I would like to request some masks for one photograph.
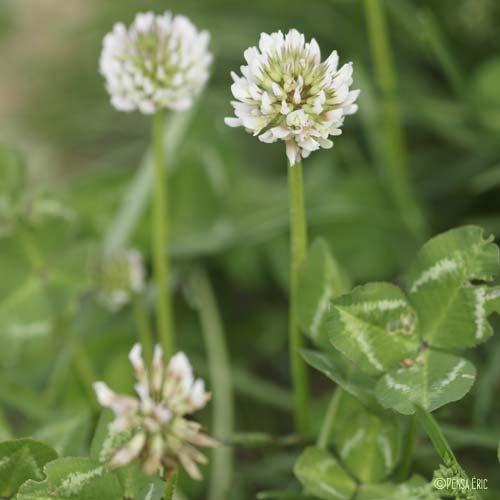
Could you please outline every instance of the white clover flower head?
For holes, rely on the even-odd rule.
[[[153,476],[162,466],[170,471],[180,463],[194,480],[202,478],[198,465],[208,463],[206,458],[196,447],[214,447],[218,445],[216,441],[203,433],[199,424],[185,417],[204,407],[210,398],[201,379],[195,379],[187,356],[181,352],[172,357],[168,365],[164,366],[162,348],[156,345],[150,371],[143,361],[141,345],[137,344],[130,350],[129,358],[134,369],[137,381],[135,388],[138,397],[116,394],[104,382],[95,382],[94,387],[99,403],[114,412],[115,419],[110,426],[111,433],[126,432],[129,437],[119,448],[111,451],[111,457],[108,463],[109,467],[123,467],[139,457],[145,473]]]
[[[244,54],[247,65],[241,67],[242,76],[230,73],[234,82],[231,88],[235,100],[232,104],[236,117],[225,118],[225,123],[232,127],[243,127],[266,144],[280,140],[285,141],[288,160],[292,166],[301,158],[307,158],[312,152],[322,148],[332,148],[333,144],[329,137],[340,135],[345,116],[356,112],[359,90],[351,90],[353,69],[351,62],[338,68],[339,54],[335,51],[322,63],[320,47],[314,38],[306,44],[304,35],[292,28],[285,36],[281,31],[271,34],[261,33],[259,47],[250,47]]]
[[[138,250],[130,249],[102,259],[98,266],[97,287],[98,285],[98,298],[101,303],[112,312],[116,312],[132,301],[133,297],[142,294],[146,285],[146,281],[144,265],[142,254]]]
[[[209,77],[209,68],[213,57],[208,49],[210,37],[207,31],[199,32],[187,17],[166,12],[158,16],[151,12],[138,14],[129,29],[123,23],[117,23],[111,32],[105,36],[100,61],[100,71],[106,81],[106,87],[111,97],[111,101],[116,110],[129,112],[137,110],[145,114],[152,114],[161,109],[184,110],[191,106],[194,98],[201,93]]]

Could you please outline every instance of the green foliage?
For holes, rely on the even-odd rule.
[[[345,498],[350,498],[354,493],[356,489],[356,484],[353,480],[344,470],[336,458],[327,452],[314,447],[310,447],[305,450],[298,460],[294,468],[294,472],[298,479],[304,487],[307,493],[324,500],[341,500]]]
[[[377,405],[375,394],[375,388],[377,380],[369,375],[357,370],[355,365],[335,350],[331,349],[327,353],[319,351],[304,350],[302,354],[307,363],[317,370],[321,372],[341,387],[346,391],[354,396],[366,406],[376,409]]]
[[[413,414],[417,405],[431,412],[448,403],[459,400],[468,393],[475,379],[476,369],[469,361],[456,356],[432,350],[428,350],[419,355],[419,359],[414,366],[407,368],[397,368],[386,373],[379,381],[376,388],[376,394],[379,401],[385,408],[392,408],[404,414]]]
[[[400,442],[401,433],[397,419],[391,413],[377,414],[369,411],[353,396],[343,394],[336,414],[332,442],[336,452],[335,457],[327,451],[312,447],[305,449],[295,464],[295,474],[304,487],[305,492],[323,499],[331,499],[352,498],[360,484],[376,484],[391,476],[399,460]]]
[[[500,58],[493,58],[482,63],[474,76],[470,86],[470,94],[473,101],[478,107],[478,113],[480,121],[487,127],[497,133],[500,129],[500,99],[496,90],[500,82]]]
[[[9,497],[15,494],[23,483],[29,479],[40,480],[44,478],[43,468],[47,463],[57,458],[56,450],[45,444],[30,438],[24,438],[22,439],[7,441],[0,444],[0,495],[3,497]]]
[[[356,288],[349,294],[343,296],[332,302],[332,306],[321,325],[322,335],[327,336],[332,344],[365,372],[371,375],[377,375],[398,364],[415,353],[419,346],[419,339],[415,326],[417,320],[415,312],[400,289],[393,285],[382,283],[375,283]]]
[[[368,375],[380,377],[376,387],[377,400],[386,408],[392,408],[404,414],[414,413],[416,404],[430,412],[450,402],[461,399],[469,390],[475,378],[475,367],[469,362],[453,354],[439,351],[445,349],[452,352],[484,342],[493,333],[487,317],[497,309],[498,288],[485,285],[497,275],[500,268],[498,247],[488,239],[484,239],[482,229],[471,226],[466,226],[437,236],[424,245],[410,271],[408,296],[394,284],[376,283],[361,286],[321,307],[322,311],[318,339],[328,338],[332,345]],[[338,377],[339,367],[334,367],[337,381],[348,389],[357,386]],[[313,287],[305,280],[302,293],[307,294]],[[322,361],[323,369],[328,362]]]
[[[361,485],[356,500],[441,500],[441,496],[438,492],[434,490],[432,484],[428,483],[418,476],[413,476],[408,482],[398,485],[389,483]]]
[[[88,458],[77,458],[65,457],[53,461],[46,465],[44,471],[47,477],[41,482],[30,480],[22,485],[15,500],[42,500],[49,498],[56,500],[94,500],[101,498],[108,500],[122,500],[123,492],[117,477],[100,463]]]
[[[326,241],[318,238],[313,243],[308,251],[307,259],[301,273],[301,286],[299,296],[299,315],[302,328],[317,345],[326,345],[326,339],[322,338],[319,327],[327,311],[330,300],[351,288],[350,282],[330,252]]]
[[[434,347],[452,350],[470,347],[485,341],[492,335],[492,329],[486,318],[488,312],[486,308],[490,300],[495,297],[495,289],[487,287],[485,283],[492,281],[499,272],[499,249],[493,242],[493,236],[484,240],[482,228],[468,226],[449,231],[430,240],[419,253],[414,264],[410,270],[408,279],[409,299],[418,312],[420,336],[423,341]]]
[[[353,418],[371,431],[375,417],[390,420],[380,403],[405,414],[424,404],[430,411],[466,395],[478,370],[474,396],[442,410],[443,431],[474,471],[490,478],[489,498],[496,498],[498,463],[484,449],[498,442],[500,405],[497,397],[498,349],[486,341],[499,324],[478,321],[481,297],[486,294],[485,317],[500,309],[499,282],[474,278],[480,267],[493,260],[493,244],[478,236],[478,229],[453,235],[430,245],[425,257],[411,268],[405,293],[400,278],[420,243],[410,236],[391,195],[390,144],[386,144],[387,110],[400,101],[402,123],[406,129],[406,160],[431,233],[470,222],[500,235],[498,144],[500,126],[498,36],[500,3],[493,0],[383,1],[397,80],[392,96],[380,95],[361,2],[345,0],[318,1],[308,10],[298,1],[171,0],[150,5],[156,11],[168,9],[189,15],[199,27],[211,30],[215,62],[210,83],[193,113],[172,115],[165,141],[171,185],[172,255],[175,267],[202,259],[213,280],[228,329],[239,429],[263,431],[273,437],[239,454],[230,500],[247,500],[259,489],[270,489],[260,498],[307,499],[288,483],[298,450],[288,442],[290,398],[285,356],[286,290],[288,285],[287,200],[282,145],[265,145],[244,134],[235,134],[223,127],[223,117],[230,113],[229,71],[241,63],[243,49],[256,43],[259,32],[294,26],[318,40],[324,54],[337,48],[342,59],[355,61],[355,86],[362,89],[359,112],[350,122],[332,152],[316,152],[304,166],[309,233],[322,238],[311,247],[301,292],[302,326],[318,350],[302,353],[309,364],[329,378],[312,377],[314,395],[330,392],[330,379],[359,400],[370,412]],[[137,0],[114,2],[75,0],[71,16],[58,15],[60,7],[47,2],[0,0],[3,137],[16,146],[0,146],[0,436],[30,435],[49,443],[62,455],[86,455],[96,417],[73,362],[72,333],[82,341],[96,375],[120,390],[132,390],[126,352],[135,340],[133,320],[128,308],[113,316],[93,304],[91,267],[96,252],[134,245],[142,250],[149,265],[149,194],[151,186],[146,140],[149,121],[138,114],[118,114],[110,105],[96,65],[104,33],[118,20],[128,22],[145,3]],[[386,349],[379,341],[386,319],[395,331],[405,326],[397,309],[394,316],[354,314],[355,303],[334,298],[351,287],[339,269],[345,269],[354,283],[394,279],[416,319],[414,333]],[[381,484],[360,484],[355,500],[438,499],[422,481],[395,485],[385,478]],[[341,317],[333,302],[337,299],[352,332],[364,331],[376,349],[384,370],[376,370],[351,336],[318,328],[314,320],[328,313]],[[180,348],[192,354],[200,371],[205,368],[205,354],[193,314],[176,295],[176,319]],[[128,498],[146,496],[152,483],[143,483],[139,471],[130,467],[119,474]],[[409,290],[418,277],[447,257],[461,268]],[[342,419],[346,432],[335,424],[329,448],[338,459],[339,444],[352,435],[349,419]],[[414,457],[415,469],[431,477],[433,467],[422,439]],[[189,500],[206,498],[207,484],[194,485],[182,476],[180,485]],[[367,454],[349,467],[367,467],[372,475],[374,463]],[[315,427],[320,426],[319,400],[310,405]],[[90,454],[96,461],[104,448],[96,437]],[[357,300],[371,285],[348,294]],[[148,309],[155,288],[151,286],[144,303]],[[374,289],[397,290],[394,285],[377,284]],[[29,19],[36,19],[36,45]],[[174,273],[174,288],[184,275]],[[203,423],[210,426],[210,413],[206,412]],[[340,416],[350,408],[340,405]]]
[[[384,480],[392,473],[399,460],[400,442],[400,429],[395,416],[389,413],[379,416],[370,412],[353,397],[343,395],[336,419],[336,423],[333,438],[333,444],[338,452],[339,458],[348,472],[362,483],[376,483]]]
[[[53,446],[60,456],[77,456],[87,452],[87,445],[92,426],[91,412],[82,410],[80,412],[64,414],[52,417],[49,422],[37,429],[34,434],[35,438],[40,440]]]

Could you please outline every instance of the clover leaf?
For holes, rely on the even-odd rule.
[[[475,378],[475,369],[469,361],[457,355],[458,351],[485,341],[494,333],[487,317],[492,313],[500,311],[500,288],[488,285],[500,272],[500,251],[490,238],[484,238],[482,229],[474,226],[466,226],[440,234],[426,243],[418,254],[409,274],[407,295],[401,288],[389,283],[372,283],[357,287],[349,293],[336,298],[333,294],[319,293],[328,281],[328,267],[319,260],[318,253],[310,252],[305,270],[323,269],[324,278],[315,277],[316,287],[310,280],[302,279],[302,297],[317,297],[306,302],[315,308],[308,316],[302,312],[301,319],[315,318],[316,326],[307,330],[313,340],[325,350],[325,356],[336,358],[331,346],[339,351],[361,371],[377,379],[375,394],[380,404],[404,414],[414,414],[416,404],[428,411],[432,411],[450,402],[461,399],[470,390]],[[312,365],[322,365],[321,370],[355,395],[363,394],[362,390],[338,375],[343,370],[333,369],[323,360],[309,356]],[[325,347],[325,338],[331,345]]]

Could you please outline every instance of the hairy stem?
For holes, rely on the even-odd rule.
[[[298,291],[300,272],[306,256],[307,248],[307,234],[302,173],[302,165],[299,160],[294,166],[288,166],[289,186],[290,222],[290,257],[291,261],[290,280],[289,338],[289,351],[294,397],[294,412],[296,431],[304,436],[308,429],[308,407],[309,395],[307,367],[300,354],[300,350],[304,344],[298,321]]]
[[[377,77],[382,99],[382,121],[385,140],[386,161],[382,162],[382,168],[396,205],[400,209],[404,221],[417,239],[422,240],[427,231],[422,213],[416,201],[411,185],[408,169],[406,146],[397,91],[397,84],[395,67],[392,58],[384,10],[380,0],[365,0],[364,3],[370,43],[375,71]]]
[[[173,355],[175,346],[173,327],[172,309],[169,278],[170,264],[168,252],[169,242],[168,195],[164,141],[165,119],[165,111],[161,110],[157,112],[154,118],[153,133],[154,159],[154,191],[153,195],[152,236],[153,267],[156,286],[156,310],[158,334],[167,359]]]
[[[402,454],[402,458],[398,473],[398,480],[402,482],[406,481],[410,475],[416,444],[418,427],[418,419],[416,415],[413,415],[410,419],[409,427],[407,433],[405,437],[405,441],[403,450]]]
[[[212,417],[213,424],[212,432],[218,439],[225,440],[231,436],[234,426],[234,404],[233,400],[232,375],[226,343],[224,330],[213,289],[207,274],[201,267],[195,267],[190,273],[190,287],[194,297],[196,307],[198,311],[208,357],[210,379],[213,392]],[[233,458],[233,452],[229,447],[214,449],[211,470],[211,478],[207,499],[214,500],[228,498],[232,480]]]
[[[417,417],[426,432],[438,454],[446,467],[454,468],[461,478],[469,482],[469,479],[467,474],[461,466],[458,461],[436,420],[429,412],[417,406]],[[482,499],[475,490],[471,490],[474,496],[478,500]]]

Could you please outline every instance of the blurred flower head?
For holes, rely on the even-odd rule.
[[[157,345],[154,352],[150,374],[146,368],[141,354],[141,346],[137,343],[131,350],[129,358],[134,368],[137,381],[135,388],[138,397],[116,394],[102,382],[95,383],[94,387],[101,405],[111,409],[116,417],[109,427],[112,433],[128,432],[128,439],[119,449],[113,450],[109,464],[112,468],[124,466],[139,457],[145,474],[154,475],[161,466],[170,472],[180,463],[194,480],[202,478],[198,465],[208,463],[206,458],[196,447],[216,447],[218,442],[201,432],[201,425],[185,417],[204,407],[210,398],[201,379],[194,379],[191,365],[185,354],[180,352],[171,358],[167,366],[164,366],[162,348]]]
[[[226,118],[225,123],[232,127],[242,126],[263,142],[270,143],[282,140],[286,142],[286,151],[290,164],[294,165],[298,159],[308,157],[312,152],[321,148],[330,148],[334,145],[329,136],[340,135],[344,117],[357,111],[356,100],[359,94],[359,90],[350,91],[353,70],[351,62],[338,68],[339,54],[335,51],[322,63],[319,45],[314,38],[306,44],[304,35],[292,28],[285,36],[281,31],[270,35],[262,32],[258,48],[252,46],[243,53],[248,65],[241,67],[242,76],[232,73],[233,83],[231,90],[236,100],[232,102],[236,117]]]
[[[103,259],[98,266],[97,273],[98,299],[109,310],[115,312],[133,300],[134,296],[141,294],[144,290],[145,286],[145,273],[142,255],[138,250],[131,249]]]
[[[191,106],[194,98],[201,92],[209,77],[209,67],[213,56],[208,52],[209,35],[207,31],[198,32],[196,28],[187,17],[166,12],[161,17],[150,12],[138,14],[128,30],[123,23],[117,23],[111,32],[105,36],[100,61],[100,70],[106,81],[106,86],[111,98],[112,106],[121,111],[129,111],[138,110],[145,114],[151,114],[163,108],[183,110]]]

